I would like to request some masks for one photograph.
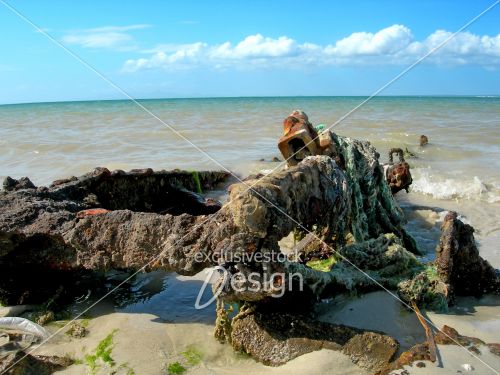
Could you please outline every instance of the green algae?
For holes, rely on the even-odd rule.
[[[117,367],[117,369],[111,372],[110,375],[114,375],[118,373],[121,369],[126,370],[126,371],[125,375],[135,375],[135,371],[127,365],[129,364],[127,363],[123,363]]]
[[[334,265],[336,264],[337,260],[334,256],[328,257],[330,258],[317,260],[312,260],[306,263],[307,266],[313,269],[324,272],[329,272]]]
[[[426,265],[425,270],[425,272],[428,278],[431,282],[434,281],[439,280],[437,269],[436,265],[432,264],[428,265]]]
[[[404,280],[398,284],[398,293],[400,297],[408,303],[414,301],[420,306],[438,312],[448,312],[447,286],[439,279],[434,265],[427,265],[422,272],[419,273],[411,279]]]
[[[95,375],[101,366],[100,362],[110,367],[115,367],[115,362],[111,355],[114,346],[113,341],[114,335],[119,330],[115,329],[102,340],[99,343],[92,354],[89,354],[84,357],[84,361],[89,368],[91,375]]]
[[[202,190],[199,173],[196,171],[192,171],[191,174],[193,177],[194,182],[196,187],[196,191],[198,194],[202,194],[203,191]]]
[[[185,351],[180,354],[185,358],[185,359],[188,364],[193,366],[198,364],[202,361],[203,356],[202,352],[198,350],[195,346],[192,345],[187,347]]]
[[[171,375],[177,375],[185,373],[188,370],[179,362],[174,362],[169,364],[168,364],[166,368],[168,374]]]

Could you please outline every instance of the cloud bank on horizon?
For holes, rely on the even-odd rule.
[[[138,51],[149,56],[126,60],[122,70],[129,73],[151,69],[177,70],[204,67],[219,69],[235,68],[246,69],[279,68],[300,68],[316,66],[411,64],[450,37],[454,33],[443,30],[437,30],[421,41],[417,41],[409,28],[403,25],[396,24],[374,33],[366,32],[355,32],[333,44],[323,45],[308,42],[300,43],[286,36],[272,38],[257,34],[248,36],[236,44],[229,42],[211,45],[204,42],[185,44],[170,44],[158,45],[151,49]],[[500,63],[500,36],[476,35],[466,31],[459,33],[437,51],[427,58],[425,62],[438,65],[476,65],[488,68],[496,68]],[[106,43],[95,35],[95,41],[89,41],[65,38],[66,42],[92,48],[107,47],[114,47],[121,44],[124,38],[115,38],[114,43]],[[113,42],[113,34],[110,39]]]

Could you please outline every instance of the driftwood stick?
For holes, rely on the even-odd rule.
[[[432,362],[436,362],[437,354],[437,350],[436,345],[432,331],[421,313],[415,301],[411,301],[411,305],[415,312],[419,321],[423,327],[424,328],[427,340],[428,347],[430,355],[430,359]]]

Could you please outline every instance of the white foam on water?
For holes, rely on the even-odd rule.
[[[488,184],[482,181],[479,177],[475,176],[461,179],[457,178],[445,178],[435,173],[429,168],[415,168],[412,172],[414,179],[411,187],[412,191],[432,196],[432,198],[449,200],[450,199],[462,199],[482,201],[490,203],[500,202],[500,193],[496,184]]]

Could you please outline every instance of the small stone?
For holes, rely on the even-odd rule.
[[[4,179],[3,184],[3,189],[7,191],[15,190],[14,189],[18,182],[17,180],[12,178],[9,176],[8,176]]]
[[[31,181],[28,177],[23,177],[19,179],[16,189],[36,189],[36,187]]]
[[[69,335],[76,338],[82,338],[88,335],[88,331],[82,324],[78,322],[73,322],[67,332],[68,336]]]
[[[48,324],[53,321],[55,320],[54,313],[51,311],[47,311],[41,314],[37,319],[36,323],[43,326],[44,325]]]
[[[475,346],[472,346],[468,348],[468,350],[478,355],[482,354],[481,353],[479,349]]]
[[[11,191],[23,189],[36,189],[36,187],[31,181],[28,177],[23,177],[18,180],[14,179],[9,176],[7,176],[4,180],[3,185],[3,189],[7,191]]]
[[[111,175],[111,173],[107,168],[103,167],[96,167],[91,173],[92,176],[107,176]]]
[[[495,356],[500,356],[500,343],[488,343],[487,346],[492,354],[497,355]]]
[[[365,333],[356,335],[347,342],[343,349],[343,353],[349,355],[351,359],[355,363],[362,367],[373,370],[380,370],[389,364],[399,347],[399,345],[396,340],[388,336],[366,331]]]
[[[421,135],[420,138],[420,146],[426,146],[424,145],[428,144],[428,137],[424,135]]]

